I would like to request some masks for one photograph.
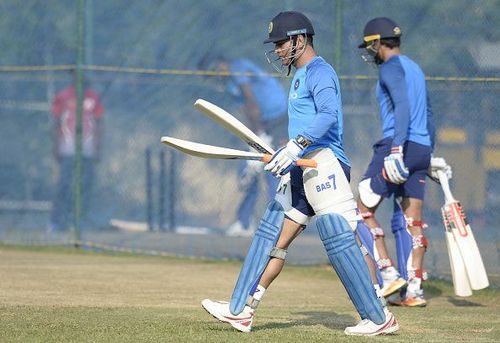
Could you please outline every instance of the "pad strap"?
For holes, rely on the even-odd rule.
[[[273,247],[270,253],[269,254],[270,257],[279,258],[277,259],[285,260],[287,253],[287,251],[288,250],[277,247]]]
[[[426,229],[428,226],[424,221],[420,220],[414,220],[414,218],[412,217],[404,216],[406,223],[407,227],[414,226],[421,227],[422,229]]]
[[[426,237],[422,234],[415,236],[412,237],[413,241],[412,247],[414,248],[412,249],[422,248],[422,246],[426,250],[428,245],[428,241]]]
[[[380,237],[384,237],[385,235],[383,229],[379,227],[375,227],[377,228],[370,228],[370,231],[374,238],[375,239],[379,238]]]
[[[411,269],[409,270],[408,271],[408,279],[416,278],[420,278],[423,282],[424,281],[428,279],[428,274],[426,270],[422,269]]]
[[[390,267],[394,265],[391,259],[389,258],[385,258],[387,259],[380,259],[376,262],[380,270]]]

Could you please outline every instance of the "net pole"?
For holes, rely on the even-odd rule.
[[[75,148],[74,193],[74,222],[75,228],[74,233],[75,245],[78,246],[81,239],[81,220],[82,198],[82,136],[83,127],[82,123],[83,115],[83,101],[84,97],[83,80],[83,69],[85,49],[85,0],[78,0],[77,41],[76,74],[76,80],[77,110],[75,133],[75,140],[76,144]]]

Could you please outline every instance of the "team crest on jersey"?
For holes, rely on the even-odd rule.
[[[268,33],[271,33],[273,29],[273,22],[270,22],[268,26]]]
[[[297,79],[294,84],[294,90],[297,90],[300,84],[300,79]]]

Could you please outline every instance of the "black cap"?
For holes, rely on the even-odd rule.
[[[303,13],[292,11],[288,11],[284,12],[281,12],[273,18],[268,27],[269,38],[264,41],[264,43],[274,43],[288,39],[289,37],[301,34],[314,35],[314,30],[311,22]]]
[[[378,39],[389,38],[396,38],[400,37],[402,33],[400,27],[392,20],[388,18],[384,17],[378,17],[369,21],[366,25],[364,29],[363,36],[363,43],[358,46],[358,48],[365,48],[368,42]]]

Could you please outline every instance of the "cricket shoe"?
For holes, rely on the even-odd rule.
[[[399,325],[396,319],[392,313],[387,310],[384,310],[386,317],[384,323],[380,324],[376,324],[368,319],[364,319],[359,322],[356,326],[347,327],[344,332],[346,335],[365,336],[371,336],[391,334],[399,330]]]
[[[423,291],[424,290],[420,289],[413,292],[407,290],[406,295],[401,301],[401,306],[414,307],[424,307],[427,305],[427,301],[424,297]]]
[[[234,315],[230,312],[229,307],[229,303],[224,301],[213,301],[209,299],[206,299],[201,302],[203,308],[214,317],[222,322],[229,323],[231,326],[239,331],[247,333],[251,331],[251,328],[254,314],[254,310],[248,306],[245,306],[244,310],[238,315]]]
[[[407,285],[407,281],[402,278],[398,272],[392,265],[381,270],[381,273],[383,281],[383,286],[381,290],[384,297],[388,297]]]

